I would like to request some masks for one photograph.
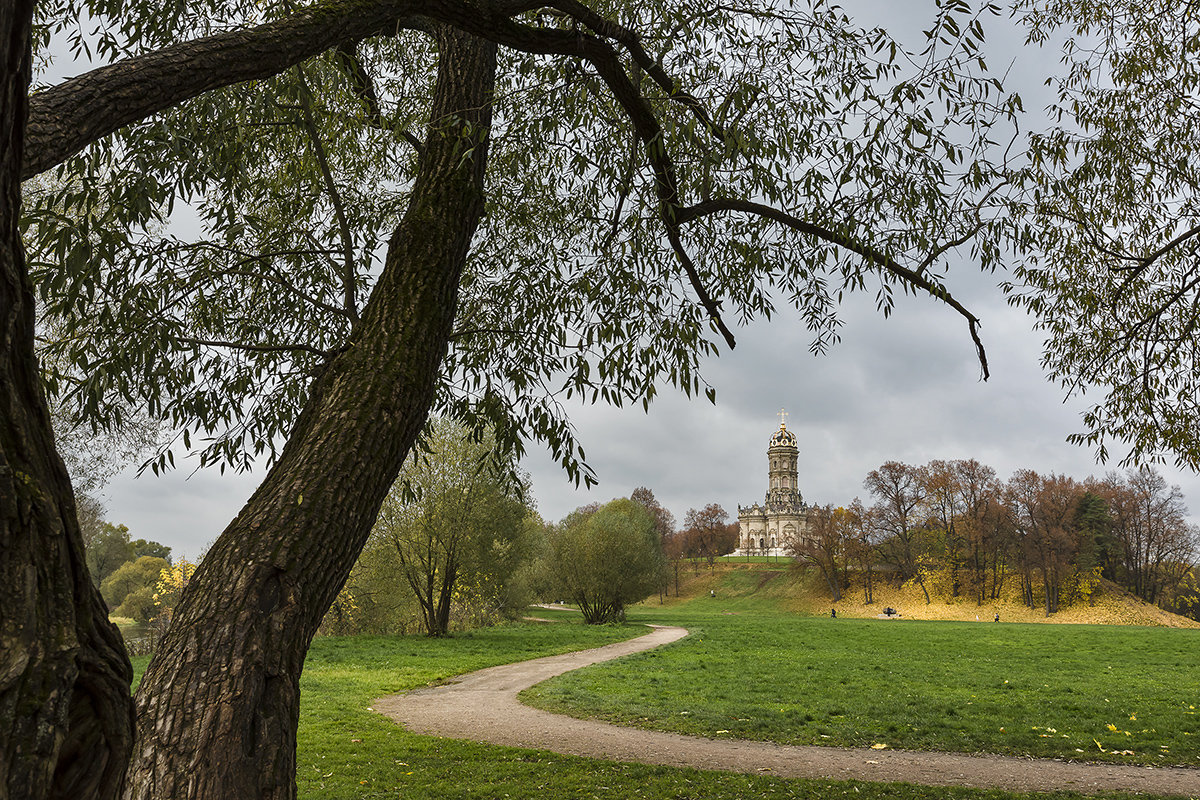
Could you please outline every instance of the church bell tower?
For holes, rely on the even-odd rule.
[[[772,434],[768,444],[768,487],[764,504],[755,503],[749,506],[738,506],[739,534],[739,546],[736,555],[785,556],[793,555],[809,533],[807,507],[803,501],[798,484],[798,450],[796,436],[786,428],[786,412],[780,411],[780,428]]]
[[[767,452],[769,467],[769,486],[766,498],[767,510],[797,510],[801,507],[802,499],[798,486],[798,450],[796,436],[786,428],[785,413],[780,411],[781,421],[780,428],[771,437]]]

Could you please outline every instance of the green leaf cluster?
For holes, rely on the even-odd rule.
[[[821,353],[839,339],[838,303],[847,291],[872,291],[885,315],[899,292],[920,289],[946,301],[946,257],[962,247],[985,270],[999,259],[1002,169],[994,160],[995,136],[1019,111],[1019,98],[1005,94],[979,54],[984,22],[997,7],[941,2],[923,43],[909,48],[882,30],[861,28],[834,4],[743,0],[704,10],[672,0],[641,4],[599,4],[590,10],[634,32],[667,80],[649,74],[626,41],[613,39],[618,62],[662,130],[651,140],[588,62],[514,49],[502,49],[488,152],[486,214],[470,254],[435,409],[492,434],[501,450],[520,455],[527,440],[543,441],[576,481],[594,480],[565,413],[568,401],[650,404],[663,385],[714,398],[698,364],[719,349],[712,309],[738,323],[790,309],[813,329],[813,350]],[[48,346],[75,378],[56,389],[82,419],[109,420],[133,404],[175,432],[151,464],[156,470],[173,466],[176,451],[197,453],[200,463],[245,469],[258,457],[273,458],[306,397],[308,386],[332,356],[352,346],[355,322],[379,270],[385,241],[407,202],[428,117],[435,53],[424,32],[401,30],[324,54],[276,76],[206,93],[91,146],[60,169],[55,191],[31,198],[24,222],[33,276],[42,300],[68,333]],[[291,14],[282,2],[141,5],[124,0],[58,1],[43,8],[44,35],[110,59]],[[771,206],[796,225],[737,210],[684,211],[731,198]],[[574,22],[532,13],[517,20],[525,26],[566,29]],[[663,197],[663,158],[674,166],[674,195]],[[346,52],[371,82],[367,94]]]
[[[1028,166],[1016,175],[1022,194],[1018,242],[1024,257],[1008,287],[1011,301],[1031,311],[1045,335],[1044,367],[1072,395],[1085,396],[1090,404],[1083,416],[1084,428],[1069,440],[1093,448],[1099,459],[1108,459],[1112,443],[1123,449],[1121,464],[1134,466],[1173,458],[1181,467],[1200,468],[1200,394],[1197,328],[1200,279],[1197,275],[1200,164],[1195,156],[1200,137],[1196,98],[1200,82],[1200,22],[1195,9],[1168,2],[1055,2],[1020,4],[1034,43],[1063,43],[1063,73],[1049,83],[1057,92],[1050,129],[1031,137]]]

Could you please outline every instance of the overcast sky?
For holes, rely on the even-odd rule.
[[[792,314],[736,331],[739,347],[705,363],[703,374],[717,390],[717,405],[665,390],[648,412],[580,405],[571,416],[600,483],[589,492],[575,489],[549,457],[534,445],[524,467],[530,472],[540,514],[555,521],[583,503],[626,496],[637,486],[648,486],[681,523],[687,509],[718,502],[735,518],[738,505],[760,500],[767,489],[766,447],[783,407],[798,439],[800,489],[807,502],[845,504],[858,495],[870,502],[861,485],[866,472],[891,459],[920,464],[933,459],[975,458],[995,468],[1004,480],[1017,468],[1064,473],[1080,479],[1113,468],[1096,465],[1089,450],[1065,444],[1065,436],[1080,429],[1081,402],[1064,403],[1061,390],[1047,383],[1039,367],[1040,341],[1022,312],[1007,307],[993,276],[981,276],[962,263],[953,271],[949,287],[983,322],[982,334],[993,376],[984,384],[963,318],[923,296],[902,298],[889,321],[875,313],[871,294],[853,297],[844,306],[843,342],[823,357],[808,354],[810,335]],[[223,530],[263,476],[261,469],[249,475],[219,475],[214,469],[192,474],[186,466],[164,477],[121,475],[106,490],[109,519],[129,525],[132,536],[158,540],[193,558]],[[992,32],[992,66],[1013,62],[1012,81],[1022,84],[1027,108],[1043,105],[1037,95],[1043,75],[1058,62],[1055,52],[1022,52],[1013,31]],[[867,2],[871,24],[924,22],[908,3]],[[1200,478],[1164,467],[1163,473],[1200,508]]]

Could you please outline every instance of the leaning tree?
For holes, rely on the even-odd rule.
[[[897,291],[926,293],[965,317],[987,375],[975,317],[951,296],[944,281],[950,257],[964,248],[985,269],[997,261],[1002,169],[990,161],[996,127],[1019,108],[983,70],[981,18],[960,0],[938,2],[923,49],[910,52],[881,30],[861,30],[836,7],[738,1],[705,9],[679,2],[623,5],[485,0],[339,0],[297,8],[286,2],[137,3],[131,0],[32,2],[15,0],[0,7],[0,213],[6,237],[0,247],[0,546],[0,725],[3,786],[20,796],[293,797],[299,672],[310,640],[362,548],[378,509],[432,409],[492,431],[511,450],[541,439],[577,479],[591,479],[560,402],[563,396],[649,404],[661,383],[713,395],[696,370],[701,357],[735,341],[729,324],[793,307],[813,330],[816,351],[837,339],[837,301],[845,291],[872,289],[886,315]],[[131,706],[128,661],[85,568],[69,482],[53,445],[35,352],[35,291],[61,335],[47,345],[58,369],[48,383],[83,418],[110,422],[133,403],[178,432],[155,468],[192,449],[203,463],[242,468],[261,455],[272,464],[261,486],[213,545],[182,599]],[[30,92],[32,62],[56,41],[87,49],[109,65]],[[52,179],[21,199],[19,181],[55,169]]]

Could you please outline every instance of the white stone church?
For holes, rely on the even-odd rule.
[[[733,555],[753,555],[786,556],[790,547],[798,537],[808,535],[808,507],[799,490],[797,465],[799,452],[795,435],[786,429],[785,414],[781,413],[781,423],[770,439],[767,451],[769,467],[769,487],[763,502],[744,507],[738,504],[738,517],[740,529],[738,550]]]

